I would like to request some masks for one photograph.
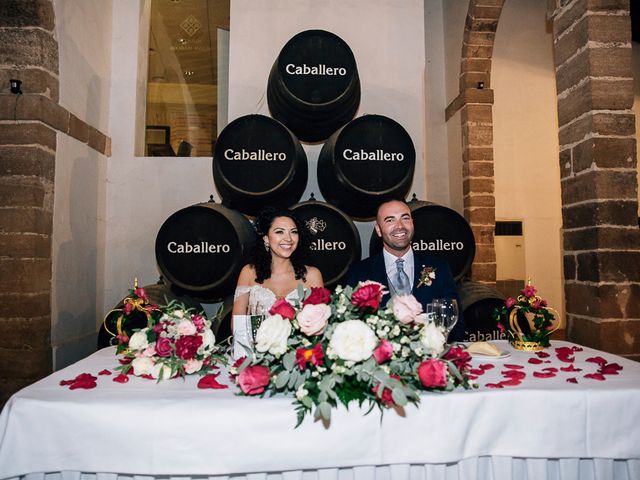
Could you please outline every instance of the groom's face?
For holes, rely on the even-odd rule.
[[[405,203],[397,201],[392,201],[383,204],[379,207],[376,219],[375,229],[378,236],[382,238],[384,248],[395,256],[402,256],[410,249],[410,243],[414,233],[414,227],[410,209]]]

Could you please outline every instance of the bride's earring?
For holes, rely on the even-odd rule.
[[[264,246],[266,251],[268,252],[270,249],[269,245],[266,241],[264,244]]]

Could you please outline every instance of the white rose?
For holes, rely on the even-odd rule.
[[[215,344],[215,337],[212,331],[207,327],[201,335],[203,339],[202,345],[199,348],[197,353],[202,354],[206,351],[212,350]]]
[[[344,360],[357,362],[365,360],[372,356],[373,351],[378,344],[378,340],[373,330],[365,323],[359,320],[349,320],[339,324],[335,329],[329,345],[339,358]]]
[[[189,320],[183,319],[178,323],[177,328],[177,332],[181,335],[193,335],[197,333],[197,329],[193,322]]]
[[[131,364],[133,368],[134,374],[138,376],[150,374],[153,367],[154,367],[154,363],[152,359],[148,357],[139,357],[132,360]]]
[[[256,350],[259,352],[268,352],[276,356],[284,354],[287,346],[287,341],[291,332],[291,322],[278,314],[268,317],[262,322],[256,333]]]
[[[147,338],[147,334],[148,328],[145,328],[137,332],[136,332],[130,337],[128,346],[130,350],[143,350],[147,348],[148,344]]]
[[[320,304],[312,305],[310,304],[305,306],[297,316],[298,323],[302,332],[306,335],[311,336],[321,334],[324,330],[331,315],[331,306],[324,304]]]
[[[197,372],[202,368],[203,362],[202,360],[198,360],[194,358],[191,359],[187,360],[184,366],[186,375],[187,374],[191,374]]]
[[[161,363],[156,363],[151,369],[149,373],[154,379],[159,379],[162,371],[162,379],[167,379],[171,378],[171,368],[168,366]]]
[[[420,339],[424,347],[427,354],[431,356],[436,356],[440,354],[444,351],[446,340],[442,330],[433,323],[429,322],[423,327]]]

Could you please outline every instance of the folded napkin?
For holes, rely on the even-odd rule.
[[[481,341],[472,343],[467,347],[467,351],[472,354],[476,354],[490,356],[499,356],[503,353],[494,345],[490,343]]]

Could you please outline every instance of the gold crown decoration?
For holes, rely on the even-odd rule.
[[[531,283],[530,277],[526,286],[517,298],[506,298],[504,306],[494,309],[494,318],[498,324],[498,328],[506,334],[509,341],[514,348],[525,351],[537,351],[549,346],[549,336],[560,327],[560,315],[556,310],[548,306],[546,301],[536,294],[536,290]]]
[[[134,285],[129,294],[122,302],[122,307],[115,308],[106,314],[103,322],[104,328],[111,337],[110,344],[119,344],[126,343],[133,332],[133,330],[146,327],[151,317],[152,312],[157,310],[157,306],[150,304],[147,295],[143,288],[138,287],[138,281],[135,277]]]

